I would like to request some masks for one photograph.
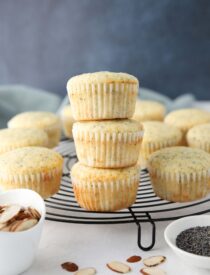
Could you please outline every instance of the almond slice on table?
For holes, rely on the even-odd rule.
[[[126,261],[130,263],[135,263],[141,261],[142,258],[139,256],[136,255],[129,257]]]
[[[146,275],[166,275],[166,272],[161,269],[157,267],[147,267],[145,268],[144,268],[140,270],[141,274]]]
[[[81,269],[76,272],[75,275],[95,275],[96,273],[96,269],[94,268],[83,268],[85,269]]]
[[[131,271],[131,268],[127,265],[121,262],[117,261],[113,261],[109,263],[108,262],[107,266],[109,269],[115,272],[124,274],[127,273]]]
[[[164,262],[165,262],[166,258],[165,256],[154,256],[147,258],[143,260],[144,265],[148,267],[154,267]]]
[[[18,222],[20,222],[16,228],[15,227],[15,232],[23,231],[31,228],[37,224],[38,223],[37,219],[26,219],[24,220]]]
[[[17,205],[14,204],[14,205],[7,206],[4,211],[5,212],[1,213],[0,218],[0,223],[6,223],[10,220],[14,218],[20,211],[21,210],[21,206]]]

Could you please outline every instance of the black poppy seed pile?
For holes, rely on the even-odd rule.
[[[181,249],[187,252],[203,256],[209,256],[210,258],[210,226],[204,226],[202,227],[198,226],[196,227],[190,228],[181,232],[177,237],[176,240],[176,245]]]

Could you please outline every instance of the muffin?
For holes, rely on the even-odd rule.
[[[72,106],[68,105],[64,107],[61,112],[61,118],[63,131],[66,137],[71,138],[72,138],[72,130],[73,124],[75,121],[72,114],[71,107]]]
[[[139,84],[137,78],[131,75],[124,73],[104,72],[99,72],[83,74],[70,78],[67,84],[67,89],[70,101],[72,108],[72,112],[75,120],[101,120],[105,119],[128,118],[132,117],[134,111],[137,93],[138,93]]]
[[[135,113],[134,111],[133,119],[140,121],[163,121],[166,110],[165,106],[159,102],[146,100],[137,100],[135,108]]]
[[[114,120],[79,122],[74,123],[73,128],[73,135],[75,143],[77,155],[80,162],[85,165],[94,167],[105,168],[117,168],[130,166],[136,164],[138,157],[141,142],[142,138],[142,127],[140,123],[134,120],[128,120]]]
[[[100,212],[107,211],[107,212],[119,210],[131,206],[135,202],[137,190],[139,182],[139,167],[136,165],[128,168],[116,169],[102,169],[89,167],[85,166],[78,162],[72,168],[71,172],[71,176],[74,192],[76,199],[81,207],[91,211],[98,211]]]
[[[206,111],[198,109],[192,108],[188,108],[190,109],[182,109],[174,111],[168,114],[165,118],[165,123],[175,126],[181,130],[183,132],[184,136],[184,141],[186,145],[186,141],[185,136],[188,130],[197,125],[198,125],[210,122],[210,113]]]
[[[165,124],[165,123],[157,121],[148,121],[142,123],[143,127],[143,131],[144,133],[143,138],[140,149],[139,159],[138,161],[141,167],[142,168],[146,168],[148,159],[151,154],[156,151],[163,148],[181,145],[182,139],[182,132],[177,128],[173,126]]]
[[[48,137],[45,131],[40,129],[32,129],[34,128],[28,129],[20,129],[16,128],[18,129],[4,129],[0,130],[0,154],[4,153],[11,150],[22,147],[32,146],[36,146],[47,147],[48,145]]]
[[[204,124],[198,125],[194,127],[189,130],[186,137],[187,141],[187,142],[190,147],[199,148],[209,153],[210,153],[210,123],[206,123],[208,124]]]
[[[196,148],[184,147],[177,147],[165,148],[153,153],[150,157],[148,163],[148,167],[154,191],[160,198],[175,202],[184,202],[196,200],[200,199],[204,197],[208,194],[210,184],[209,168],[210,170],[210,155],[202,150]]]
[[[52,113],[48,112],[40,112],[36,111],[38,112],[27,112],[21,113],[13,117],[8,123],[8,128],[36,128],[45,130],[48,136],[48,147],[51,148],[56,147],[59,142],[61,134],[61,129],[59,117]]]
[[[47,198],[58,192],[60,184],[62,172],[63,159],[60,154],[54,151],[47,148],[41,147],[23,147],[5,153],[0,156],[0,186],[5,190],[19,188],[25,188],[33,190],[39,193],[43,198]]]

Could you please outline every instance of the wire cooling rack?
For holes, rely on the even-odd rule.
[[[58,193],[52,197],[46,200],[47,211],[46,220],[69,223],[88,224],[115,224],[134,223],[137,225],[138,231],[137,243],[139,248],[146,251],[152,249],[155,244],[156,234],[156,222],[172,220],[191,215],[196,215],[210,212],[210,197],[201,200],[189,203],[173,203],[161,199],[154,194],[150,181],[149,174],[145,169],[140,172],[140,183],[135,204],[131,207],[117,212],[105,212],[103,213],[91,212],[81,208],[76,201],[74,196],[73,189],[70,177],[70,171],[72,166],[77,160],[74,144],[73,140],[62,140],[56,149],[64,158],[64,170],[60,189]],[[141,223],[150,223],[152,228],[151,244],[146,247],[142,245],[141,239],[142,235],[141,228]]]

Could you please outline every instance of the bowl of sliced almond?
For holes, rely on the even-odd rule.
[[[30,267],[34,260],[41,234],[45,217],[45,205],[43,200],[38,193],[27,189],[14,189],[0,194],[0,274],[9,275],[14,275],[19,274],[26,270]]]

